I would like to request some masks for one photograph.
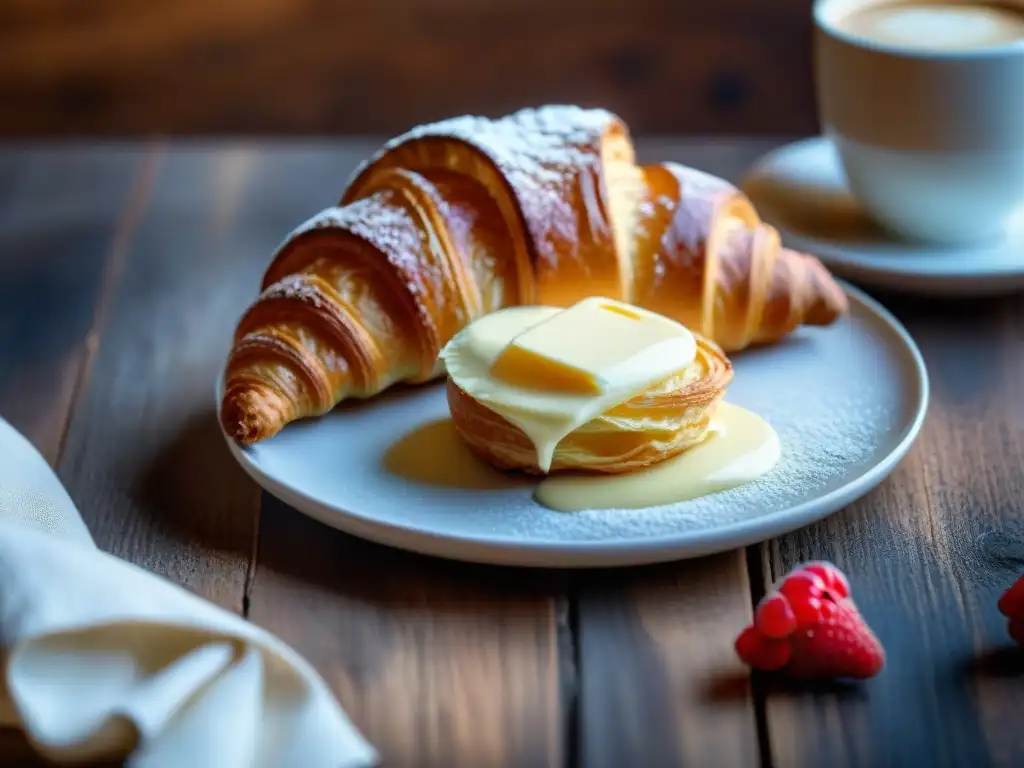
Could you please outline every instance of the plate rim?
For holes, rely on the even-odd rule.
[[[880,265],[872,263],[871,257],[854,248],[846,248],[824,239],[800,234],[787,227],[778,216],[769,215],[777,209],[759,202],[754,195],[750,195],[762,214],[765,222],[778,230],[787,247],[813,254],[835,272],[852,280],[882,288],[896,289],[902,292],[934,296],[965,297],[1014,293],[1024,288],[1024,258],[1018,263],[992,264],[982,260],[976,262],[980,269],[963,266],[953,269],[943,269],[940,263],[943,257],[907,254],[906,265]],[[771,149],[760,156],[743,176],[738,186],[746,195],[756,180],[766,175],[765,170],[782,155],[804,148],[825,148],[833,144],[828,136],[816,135],[791,141]],[[1018,238],[1024,249],[1024,231],[1004,247],[1013,248]],[[951,252],[950,258],[966,259],[966,248],[964,253]],[[921,245],[920,251],[934,250],[933,246]],[[922,263],[921,259],[929,259],[931,266]]]
[[[915,411],[891,451],[853,479],[823,495],[761,517],[683,534],[618,538],[608,541],[524,542],[511,536],[443,534],[423,528],[379,520],[363,514],[327,505],[280,482],[260,470],[255,461],[224,430],[218,418],[218,428],[236,462],[263,490],[322,524],[384,546],[455,561],[528,568],[575,569],[636,566],[689,559],[737,549],[782,535],[826,518],[875,489],[884,481],[905,457],[916,440],[925,421],[930,399],[930,382],[924,358],[909,332],[884,305],[842,279],[838,281],[847,294],[884,325],[899,343],[899,350],[914,374],[908,385],[917,397]],[[216,381],[217,413],[223,390],[223,370]]]

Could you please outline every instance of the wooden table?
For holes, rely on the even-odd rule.
[[[1024,301],[1021,297],[953,303],[880,297],[903,319],[921,346],[932,376],[932,405],[923,433],[909,456],[880,488],[824,522],[748,549],[664,566],[577,573],[521,571],[439,561],[373,545],[321,526],[260,492],[230,458],[215,422],[214,382],[236,318],[253,296],[272,249],[293,226],[337,198],[347,173],[377,142],[180,144],[7,145],[0,149],[0,413],[26,434],[56,467],[101,547],[178,582],[280,635],[314,663],[389,766],[872,766],[1024,766],[1024,661],[1009,645],[995,599],[1024,567]],[[732,642],[768,582],[805,559],[831,559],[849,574],[861,609],[888,650],[888,668],[865,685],[783,685],[746,673],[733,656]],[[658,141],[640,142],[640,157],[680,160],[734,179],[773,141]]]

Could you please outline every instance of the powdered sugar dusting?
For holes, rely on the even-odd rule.
[[[802,329],[789,340],[774,346],[745,352],[734,359],[736,374],[726,398],[764,416],[780,434],[783,458],[770,474],[750,485],[684,503],[637,510],[599,510],[570,513],[552,512],[532,500],[533,481],[496,474],[488,487],[465,488],[413,480],[390,471],[384,456],[416,429],[448,417],[443,385],[387,394],[369,403],[346,405],[321,420],[292,424],[276,437],[253,448],[245,457],[263,472],[309,499],[328,518],[343,526],[347,511],[363,519],[447,538],[512,545],[553,547],[598,542],[627,549],[638,541],[652,542],[781,514],[856,480],[896,449],[914,420],[923,394],[911,358],[896,333],[856,301],[850,315],[829,328]]]
[[[692,530],[696,531],[737,523],[786,508],[839,486],[851,471],[868,466],[883,445],[890,429],[878,430],[879,418],[885,419],[887,412],[868,400],[859,403],[855,398],[831,408],[803,408],[796,398],[787,406],[781,402],[755,409],[777,428],[783,448],[783,458],[770,475],[752,484],[681,504],[643,510],[603,510],[578,513],[583,520],[574,520],[575,534],[591,539],[649,537]],[[875,412],[864,421],[858,420],[856,413]]]
[[[615,115],[603,109],[586,109],[569,105],[548,105],[537,108],[527,108],[496,120],[467,115],[419,126],[389,141],[353,174],[350,185],[369,167],[400,146],[420,139],[437,138],[461,141],[476,148],[494,163],[513,189],[540,259],[550,264],[556,263],[560,249],[571,248],[580,228],[579,214],[573,204],[577,196],[573,189],[581,177],[600,174],[600,147],[603,134],[619,122]]]
[[[389,204],[390,192],[382,192],[346,206],[327,208],[301,225],[289,236],[288,242],[309,231],[334,229],[348,232],[367,241],[385,253],[399,255],[412,260],[422,244],[419,228],[402,206]]]
[[[393,202],[393,191],[385,190],[343,206],[336,206],[325,209],[299,226],[288,236],[275,257],[267,276],[272,279],[278,271],[289,272],[287,263],[280,264],[278,259],[286,257],[292,243],[312,232],[336,230],[339,234],[356,236],[381,252],[393,269],[396,277],[410,293],[421,320],[419,328],[424,349],[435,350],[438,346],[438,324],[432,312],[444,311],[446,282],[437,265],[420,255],[425,247],[425,232],[402,206]]]

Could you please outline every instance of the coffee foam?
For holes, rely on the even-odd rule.
[[[841,30],[886,44],[902,47],[935,50],[967,50],[1008,44],[1018,40],[1024,42],[1024,11],[1005,5],[979,3],[931,1],[924,2],[875,3],[849,12],[834,19],[834,25]]]

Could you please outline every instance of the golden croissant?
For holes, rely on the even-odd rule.
[[[564,105],[522,110],[500,119],[461,117],[422,126],[388,142],[355,172],[339,201],[295,229],[280,246],[264,276],[261,295],[240,319],[227,363],[220,419],[226,432],[244,445],[267,439],[293,420],[323,414],[345,399],[371,397],[397,383],[421,384],[444,373],[437,354],[451,337],[476,317],[503,307],[532,304],[564,307],[590,295],[606,295],[664,314],[708,338],[729,353],[782,338],[801,324],[828,325],[847,310],[845,294],[817,259],[782,248],[776,230],[762,223],[751,202],[729,182],[671,162],[638,167],[627,125],[610,112]]]

